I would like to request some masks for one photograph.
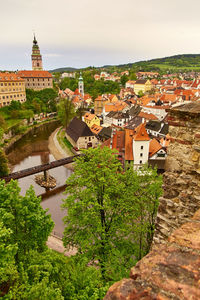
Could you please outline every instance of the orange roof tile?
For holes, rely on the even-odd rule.
[[[125,132],[125,160],[131,160],[135,159],[133,157],[133,149],[132,145],[133,141],[134,130],[126,129]]]
[[[87,113],[84,115],[84,118],[91,121],[96,115],[95,114]]]
[[[170,142],[170,141],[171,140],[162,138],[160,141],[160,142],[162,146],[167,148],[169,146]]]
[[[162,149],[162,147],[158,141],[154,138],[154,140],[153,138],[150,142],[149,149],[149,157],[151,157],[161,149]]]
[[[136,141],[149,141],[150,139],[148,134],[145,128],[145,124],[143,123],[141,123],[135,130],[135,135],[134,133],[133,139]]]
[[[99,126],[95,124],[93,124],[91,128],[90,127],[91,131],[95,134],[98,134],[102,129],[104,127]]]
[[[25,70],[21,71],[17,71],[19,72],[17,73],[20,77],[25,78],[52,78],[52,74],[50,72],[41,70],[42,71],[36,70]]]
[[[112,149],[117,149],[120,153],[124,147],[125,141],[125,132],[123,131],[116,131],[116,132],[113,136],[113,140]]]
[[[0,79],[1,83],[3,81],[7,82],[5,81],[23,81],[25,80],[21,78],[18,74],[11,72],[10,73],[6,72],[0,72]]]
[[[150,113],[146,113],[141,111],[138,115],[139,117],[144,118],[148,120],[158,120],[158,119],[155,115]]]
[[[177,96],[173,94],[163,94],[160,99],[162,102],[176,102],[177,98]]]

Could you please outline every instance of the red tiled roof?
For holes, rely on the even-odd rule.
[[[9,81],[24,81],[24,79],[22,79],[19,75],[19,74],[14,73],[10,72],[12,73],[4,72],[0,72],[0,81],[6,81],[4,82]]]
[[[149,149],[149,157],[151,157],[161,149],[162,149],[162,147],[158,141],[154,138],[154,140],[153,138],[150,142]]]
[[[135,159],[133,157],[133,149],[132,145],[133,141],[134,130],[126,129],[125,132],[125,160],[131,160]]]
[[[149,141],[150,139],[148,134],[145,128],[145,124],[143,123],[141,123],[135,130],[135,135],[134,133],[133,139],[136,141]]]
[[[18,73],[17,73],[20,77],[25,78],[52,78],[52,74],[47,71],[31,70],[26,70],[22,71],[18,71]]]
[[[98,134],[102,129],[104,127],[99,126],[95,124],[93,124],[91,128],[90,127],[91,131],[95,134]]]
[[[84,118],[91,121],[96,115],[95,114],[87,113],[84,115]]]
[[[139,117],[144,118],[148,120],[158,120],[158,119],[155,115],[150,113],[149,115],[149,113],[141,112],[138,114]]]
[[[113,140],[112,149],[117,149],[120,153],[124,147],[125,141],[125,132],[123,131],[116,131],[116,132],[113,136]]]

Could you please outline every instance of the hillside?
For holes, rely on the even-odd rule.
[[[115,65],[107,65],[100,67],[95,68],[98,69],[104,69],[112,71],[115,70],[115,71],[133,68],[136,71],[157,71],[164,72],[168,70],[173,71],[200,71],[200,54],[182,54],[180,55],[176,55],[168,57],[160,58],[132,63],[127,64]],[[51,72],[77,71],[80,69],[78,69],[67,67],[65,68],[60,68],[50,71]]]

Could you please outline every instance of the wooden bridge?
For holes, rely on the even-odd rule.
[[[7,182],[8,182],[12,179],[18,179],[41,172],[45,172],[48,170],[61,166],[71,163],[74,161],[74,158],[84,155],[82,154],[78,154],[80,155],[76,155],[58,160],[48,163],[41,165],[35,166],[31,168],[26,169],[19,171],[11,173],[9,175],[2,177],[0,177],[0,179],[4,180]]]

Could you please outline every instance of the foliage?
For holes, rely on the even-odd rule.
[[[138,97],[143,97],[144,95],[143,91],[141,89],[138,93]]]
[[[0,177],[8,175],[9,171],[8,165],[8,161],[4,152],[1,148],[0,150]]]
[[[129,174],[137,179],[131,183],[128,178],[128,173],[123,173],[120,162],[117,160],[115,155],[109,148],[105,148],[89,149],[84,152],[85,156],[79,157],[77,160],[74,173],[68,178],[66,192],[68,196],[64,202],[63,207],[67,209],[68,213],[64,219],[65,227],[63,240],[66,247],[75,247],[91,261],[97,263],[101,270],[103,278],[113,279],[117,269],[120,274],[124,274],[126,269],[138,258],[142,255],[146,254],[152,234],[158,199],[161,190],[159,188],[161,184],[159,177],[151,177],[151,170],[145,170],[146,174],[145,177],[152,178],[152,186],[150,178],[148,187],[151,192],[151,197],[143,196],[142,192],[144,188],[144,195],[148,193],[141,177],[135,172]],[[155,207],[152,218],[146,218],[153,213],[150,212],[151,206]],[[142,240],[141,245],[138,249],[136,240]],[[146,213],[141,210],[141,205],[146,210],[150,210]],[[146,204],[141,204],[142,201],[146,201]],[[157,187],[157,193],[153,190]],[[146,214],[142,218],[141,214]]]
[[[64,80],[63,78],[59,84],[59,88],[62,90],[66,90],[64,89],[68,88],[73,91],[75,91],[76,88],[77,90],[78,84],[78,80],[74,78],[64,78]]]
[[[58,114],[58,116],[59,118],[64,127],[67,128],[71,120],[75,115],[75,113],[74,106],[70,99],[66,98],[63,99],[62,98],[57,106]]]
[[[52,112],[56,111],[56,97],[58,96],[57,92],[54,89],[48,88],[46,89],[45,89],[37,91],[29,89],[26,90],[26,94],[27,100],[24,104],[24,106],[28,109],[32,109],[35,113],[46,112]]]
[[[18,263],[25,260],[31,250],[43,251],[46,247],[46,241],[53,227],[53,223],[49,215],[47,215],[40,205],[41,199],[36,196],[32,187],[29,188],[24,196],[20,196],[20,189],[16,181],[12,181],[5,185],[4,181],[0,181],[0,218],[3,222],[4,226],[12,231],[10,238],[11,242],[14,246],[16,244],[18,248],[16,255],[16,263]]]
[[[125,73],[122,77],[121,75],[120,83],[121,81],[122,86],[125,86],[126,82],[130,79],[129,78]]]
[[[15,257],[17,250],[17,246],[13,244],[10,244],[10,237],[12,233],[12,231],[4,226],[2,222],[0,222],[0,287],[4,285],[5,289],[6,287],[5,283],[9,282],[13,282],[17,277],[17,270],[15,264]]]
[[[157,214],[157,210],[159,202],[158,200],[162,193],[162,177],[158,175],[156,169],[152,169],[145,166],[138,172],[135,172],[132,167],[124,173],[124,180],[126,187],[124,196],[129,198],[130,207],[129,208],[129,214],[127,217],[128,224],[132,227],[132,232],[131,230],[132,237],[136,243],[135,246],[135,255],[137,259],[140,259],[149,252],[153,237],[154,230],[155,220]]]
[[[45,244],[52,227],[53,222],[40,205],[40,199],[35,196],[32,188],[29,189],[24,197],[19,195],[20,190],[17,183],[13,181],[7,185],[2,181],[0,181],[0,197],[1,201],[0,206],[0,295],[1,299],[30,299],[34,300],[53,299],[61,300],[65,299],[70,300],[76,300],[91,299],[95,300],[103,298],[110,284],[105,284],[102,278],[99,270],[92,266],[88,266],[89,261],[84,256],[66,257],[62,254],[47,249]]]

